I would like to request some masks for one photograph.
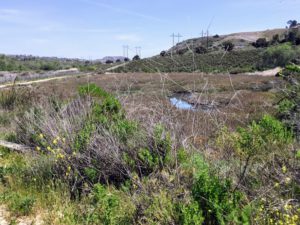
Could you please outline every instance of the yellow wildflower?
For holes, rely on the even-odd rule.
[[[39,136],[42,140],[44,137],[44,136],[41,132],[41,134],[39,134]]]
[[[54,145],[57,145],[58,142],[57,139],[54,139],[53,142]]]
[[[292,179],[288,177],[285,179],[285,183],[288,184],[289,184],[291,180]]]
[[[47,149],[49,151],[51,151],[52,150],[50,146],[48,146]]]
[[[285,173],[287,172],[287,169],[285,165],[282,167],[282,172]]]
[[[40,151],[41,149],[38,145],[36,148],[37,151]]]

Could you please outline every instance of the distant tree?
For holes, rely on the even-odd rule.
[[[130,59],[126,57],[124,58],[124,62],[126,62],[130,61]]]
[[[115,62],[111,60],[106,60],[106,62],[104,63],[109,64],[113,64]]]
[[[206,48],[202,46],[197,47],[195,49],[195,53],[200,54],[204,54],[208,52]]]
[[[165,57],[167,54],[167,52],[165,51],[161,51],[160,54],[161,57]]]
[[[276,35],[273,35],[272,39],[271,44],[275,44],[280,42],[279,38],[279,34],[274,34]]]
[[[293,28],[293,27],[297,26],[298,23],[297,20],[290,20],[286,23],[289,25],[289,28]]]
[[[223,43],[223,47],[225,51],[232,51],[234,48],[234,44],[232,42],[228,41],[227,41]]]
[[[217,34],[213,36],[213,38],[217,38],[221,37]]]
[[[136,61],[140,60],[140,56],[139,55],[135,55],[132,60],[135,61]]]
[[[122,61],[119,59],[117,59],[116,62],[119,63]]]
[[[293,30],[289,32],[288,33],[286,37],[286,41],[293,43],[291,44],[296,44],[297,34],[297,32]]]
[[[263,48],[268,47],[269,43],[266,38],[259,38],[259,40],[258,38],[254,44],[253,42],[253,46],[257,48]]]

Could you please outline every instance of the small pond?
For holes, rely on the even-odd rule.
[[[170,100],[171,104],[177,108],[183,110],[195,110],[195,106],[194,106],[186,101],[183,100],[176,97],[171,97]]]

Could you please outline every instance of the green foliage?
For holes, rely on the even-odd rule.
[[[159,165],[159,159],[157,155],[156,154],[152,154],[148,149],[140,149],[138,154],[140,161],[141,159],[143,163],[147,165],[147,167],[148,167],[152,170]]]
[[[34,197],[30,196],[23,196],[17,193],[8,193],[10,194],[4,193],[2,197],[6,204],[7,203],[8,203],[8,207],[15,215],[20,216],[24,216],[29,215],[32,211],[35,201]]]
[[[278,112],[281,114],[286,114],[290,113],[291,109],[292,111],[296,105],[294,102],[288,99],[284,99],[279,103],[278,108]]]
[[[158,155],[159,153],[159,158],[161,165],[163,165],[169,163],[171,160],[171,155],[172,144],[170,134],[167,132],[166,131],[162,125],[157,125],[154,130],[154,147],[157,152]]]
[[[289,43],[279,45],[270,47],[263,54],[261,67],[266,68],[274,67],[279,66],[283,67],[289,63],[292,60],[299,56],[300,50],[299,48],[293,46]]]
[[[194,156],[193,165],[196,169],[195,176],[195,180],[192,191],[192,195],[194,200],[198,202],[199,206],[202,210],[206,225],[207,224],[228,224],[228,222],[235,222],[235,224],[246,224],[247,221],[242,217],[243,207],[242,209],[241,205],[243,198],[242,194],[238,192],[233,192],[230,180],[222,180],[215,175],[210,169],[209,165],[205,162],[201,156],[197,155],[198,156]],[[246,220],[250,220],[247,217]]]
[[[172,54],[173,56],[167,54],[163,57],[159,56],[151,58],[151,60],[147,59],[143,59],[139,61],[133,61],[126,65],[126,67],[120,67],[114,70],[116,72],[136,72],[140,71],[148,73],[165,72],[191,72],[195,71],[208,72],[226,72],[231,71],[237,68],[246,72],[250,72],[256,69],[256,64],[262,60],[262,49],[250,49],[252,50],[234,51],[229,52],[224,56],[224,52],[212,52],[204,54],[191,54],[187,53],[183,55]]]
[[[204,221],[203,213],[200,207],[199,206],[198,202],[194,201],[191,202],[191,203],[184,205],[184,204],[179,206],[180,216],[179,215],[180,224],[185,225],[202,225]]]
[[[93,182],[96,182],[98,176],[98,172],[93,168],[85,168],[84,170],[84,174],[88,177],[87,178]]]
[[[176,221],[176,209],[172,199],[165,191],[160,191],[159,193],[152,196],[150,197],[152,198],[147,200],[150,201],[150,204],[144,212],[146,219],[146,224],[174,224],[174,221]]]
[[[135,208],[126,195],[114,190],[110,190],[107,188],[99,184],[94,186],[93,194],[93,198],[95,209],[94,213],[90,214],[87,219],[93,224],[101,223],[105,225],[132,224],[133,220],[133,216],[135,211]]]
[[[86,151],[87,144],[89,143],[91,136],[95,130],[96,129],[95,124],[94,124],[89,121],[87,121],[86,124],[83,125],[83,127],[78,133],[77,137],[75,138],[74,145],[74,150],[78,152],[83,152],[85,149]]]
[[[291,72],[293,72],[300,73],[300,66],[294,64],[290,64],[286,66],[286,69]]]
[[[278,120],[266,114],[258,123],[254,121],[248,128],[240,128],[238,131],[239,138],[238,139],[238,146],[239,152],[242,156],[251,157],[257,156],[258,158],[263,155],[268,155],[270,152],[270,148],[274,147],[273,152],[281,147],[283,147],[292,142],[293,138],[292,132],[291,132]]]
[[[80,95],[85,96],[90,96],[100,98],[104,98],[108,96],[109,94],[105,91],[96,85],[96,84],[93,83],[85,85],[81,86],[80,86],[78,91]]]

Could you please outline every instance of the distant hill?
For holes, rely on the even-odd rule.
[[[177,44],[172,48],[160,52],[156,56],[140,60],[130,62],[126,66],[117,68],[114,72],[191,72],[195,71],[202,72],[224,72],[237,73],[252,72],[256,70],[270,69],[281,65],[290,60],[295,60],[300,57],[300,47],[296,46],[300,44],[300,32],[296,28],[291,29],[276,29],[263,31],[234,33],[226,35],[215,35],[207,37],[201,37],[185,40]],[[229,50],[224,49],[224,44],[228,42],[232,44],[233,48]],[[280,57],[278,59],[271,57]],[[293,35],[289,34],[293,31]],[[270,56],[270,60],[266,57]],[[289,39],[294,38],[293,41]]]
[[[190,49],[194,49],[201,46],[207,49],[208,52],[219,51],[223,49],[223,43],[227,41],[231,41],[235,45],[235,49],[255,49],[251,44],[260,38],[266,38],[267,41],[271,41],[274,36],[278,34],[279,39],[283,39],[288,30],[289,29],[273,29],[271,30],[251,32],[244,32],[236,33],[225,35],[220,35],[216,34],[212,36],[206,37],[201,37],[184,40],[165,52],[174,53],[179,53],[180,51],[184,53],[190,50]]]

